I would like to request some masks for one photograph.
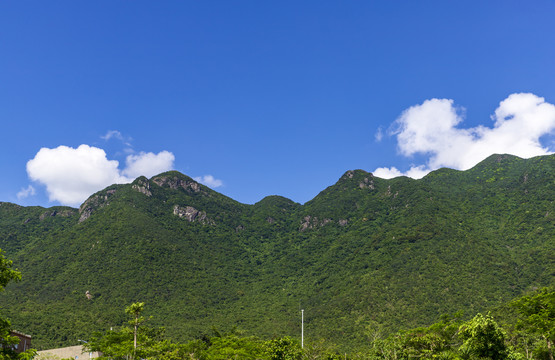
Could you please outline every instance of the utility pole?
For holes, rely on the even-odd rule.
[[[304,350],[304,309],[302,309],[301,312],[302,321],[301,326],[301,346]]]

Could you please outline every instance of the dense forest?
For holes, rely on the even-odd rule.
[[[213,360],[220,359],[287,359],[298,360],[321,359],[348,359],[388,360],[421,358],[426,359],[519,359],[554,360],[553,345],[555,338],[555,289],[543,288],[494,309],[497,316],[502,320],[503,327],[498,324],[489,311],[486,315],[479,313],[470,320],[462,321],[462,314],[442,315],[439,321],[429,326],[400,331],[386,336],[378,324],[371,324],[365,332],[367,340],[363,346],[349,352],[340,352],[337,346],[326,340],[304,342],[304,330],[299,343],[297,339],[287,336],[265,340],[255,336],[246,336],[236,328],[226,334],[213,329],[212,333],[184,343],[179,343],[166,338],[164,327],[149,327],[148,322],[153,319],[143,316],[145,303],[133,303],[124,310],[129,317],[127,323],[103,332],[96,332],[87,337],[88,341],[82,340],[83,351],[98,352],[101,359],[119,359],[123,360],[146,359],[172,360],[183,359]],[[37,355],[36,350],[32,349],[17,354],[11,347],[19,342],[19,338],[10,335],[10,321],[0,317],[0,359],[28,360],[35,357],[40,360],[56,360],[56,356],[46,353]],[[19,281],[21,277],[19,272],[11,268],[13,263],[0,254],[0,292],[10,280]]]
[[[79,209],[64,207],[23,207],[9,203],[0,203],[0,246],[22,274],[22,281],[9,283],[1,296],[2,315],[10,318],[14,327],[33,336],[33,344],[40,349],[77,344],[77,339],[105,336],[107,329],[117,328],[128,321],[124,306],[144,302],[152,318],[146,327],[161,337],[160,327],[165,327],[165,341],[180,345],[178,352],[193,344],[209,352],[215,341],[252,341],[252,352],[267,348],[272,340],[297,343],[301,332],[300,311],[304,308],[307,343],[315,347],[330,347],[330,354],[372,354],[395,352],[424,337],[437,338],[436,329],[447,329],[450,340],[431,346],[445,355],[472,348],[473,329],[499,327],[507,352],[524,353],[512,328],[527,314],[502,310],[523,296],[536,296],[542,288],[555,286],[555,155],[524,159],[506,155],[493,155],[468,171],[440,169],[419,180],[402,177],[385,181],[361,170],[347,171],[339,180],[304,205],[279,196],[269,196],[253,205],[241,204],[174,171],[147,178],[141,177],[127,185],[113,185],[91,196]],[[534,349],[541,347],[533,332]],[[512,316],[495,316],[495,310]]]
[[[105,358],[120,359],[138,358],[161,359],[299,359],[417,359],[538,359],[553,360],[553,344],[555,340],[555,290],[543,288],[497,308],[495,313],[502,323],[497,322],[491,313],[483,314],[479,313],[466,322],[461,320],[462,314],[444,315],[435,323],[428,326],[400,331],[386,336],[379,326],[369,326],[365,332],[367,342],[355,352],[340,352],[337,346],[325,340],[305,342],[287,336],[265,340],[252,336],[245,336],[237,329],[225,334],[214,331],[212,335],[179,344],[165,339],[164,329],[145,326],[146,319],[142,314],[145,303],[135,303],[125,309],[130,318],[129,323],[116,330],[95,333],[84,347],[90,351],[100,351]]]

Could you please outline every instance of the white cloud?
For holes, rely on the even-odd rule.
[[[384,167],[378,168],[372,173],[377,177],[385,179],[389,179],[401,176],[406,176],[410,177],[414,179],[419,179],[423,177],[430,172],[422,165],[420,166],[413,166],[407,171],[403,173],[395,167],[388,168]]]
[[[103,136],[101,136],[102,139],[106,141],[110,140],[111,138],[115,138],[121,140],[123,140],[123,136],[122,136],[121,132],[120,132],[116,130],[110,130]]]
[[[106,141],[108,141],[113,138],[118,140],[128,147],[128,148],[124,150],[127,152],[133,152],[131,143],[132,139],[131,137],[124,137],[120,131],[116,130],[110,130],[104,135],[99,137],[102,139]]]
[[[217,188],[223,186],[223,182],[219,179],[215,179],[212,175],[205,175],[201,177],[195,177],[194,180],[207,186],[211,188]]]
[[[374,136],[376,142],[380,142],[383,138],[383,136],[384,136],[382,127],[379,127],[376,132]]]
[[[31,185],[30,185],[26,188],[22,188],[17,194],[17,198],[20,199],[20,200],[36,194],[36,192],[35,188]]]
[[[550,154],[551,150],[541,145],[540,138],[546,135],[553,134],[555,130],[555,106],[547,102],[542,98],[530,93],[520,93],[511,95],[500,103],[492,118],[494,124],[492,128],[481,126],[466,129],[457,127],[463,120],[462,109],[453,106],[453,100],[443,99],[431,99],[405,110],[396,121],[393,134],[397,136],[399,152],[405,156],[423,154],[429,156],[426,164],[413,167],[404,173],[395,168],[380,168],[375,171],[376,176],[388,178],[403,175],[418,178],[433,170],[443,167],[465,170],[470,168],[490,155],[496,153],[506,153],[525,158]]]
[[[173,164],[173,154],[164,151],[157,155],[150,153],[144,153],[128,156],[127,161],[128,168],[122,171],[118,169],[119,162],[115,160],[109,160],[104,150],[84,144],[80,145],[77,149],[65,146],[60,146],[54,149],[42,148],[27,164],[27,172],[31,180],[38,182],[45,185],[50,201],[58,201],[63,205],[78,206],[93,193],[115,183],[129,183],[134,179],[133,175],[142,170],[156,170],[164,171],[169,170]],[[171,162],[159,160],[166,159],[172,158]],[[160,166],[165,163],[166,167]]]
[[[134,179],[140,176],[150,177],[172,169],[175,158],[172,152],[163,151],[161,153],[155,154],[151,152],[146,153],[142,152],[136,155],[128,155],[126,159],[126,168],[123,172],[124,175]]]

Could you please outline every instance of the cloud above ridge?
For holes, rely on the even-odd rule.
[[[122,172],[122,174],[130,178],[134,179],[142,175],[148,177],[153,176],[172,169],[175,158],[172,152],[162,151],[157,154],[150,152],[149,153],[141,152],[135,155],[128,155],[126,159],[126,167]]]
[[[215,178],[211,175],[205,175],[201,177],[195,177],[194,180],[198,182],[211,188],[217,188],[223,186],[223,181]]]
[[[36,192],[35,188],[31,185],[30,185],[26,188],[22,188],[16,195],[19,200],[32,196],[36,194]]]
[[[403,112],[393,125],[393,129],[389,134],[396,136],[399,154],[409,157],[419,153],[428,157],[426,164],[416,165],[403,172],[394,167],[375,169],[374,175],[384,178],[391,178],[403,175],[419,179],[431,171],[444,167],[461,170],[467,170],[490,155],[496,153],[505,153],[527,158],[535,156],[551,154],[553,150],[541,144],[541,137],[555,134],[555,105],[545,102],[544,98],[528,93],[516,93],[501,101],[492,118],[494,123],[492,128],[481,126],[466,129],[457,127],[464,121],[463,109],[455,107],[452,99],[434,99],[426,100],[422,104],[413,106]]]
[[[138,176],[143,175],[149,177],[173,168],[174,155],[166,150],[156,154],[142,152],[136,155],[129,155],[126,160],[126,168],[122,170],[118,168],[119,162],[115,160],[109,160],[104,150],[84,144],[76,148],[61,146],[52,149],[48,148],[41,148],[34,158],[27,162],[27,172],[30,179],[46,186],[46,190],[50,201],[59,201],[62,205],[78,206],[91,194],[115,183],[130,183]]]

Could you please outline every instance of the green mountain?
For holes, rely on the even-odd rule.
[[[555,155],[527,159],[495,154],[468,171],[438,170],[417,181],[406,177],[384,180],[362,170],[348,171],[335,183],[303,206],[280,196],[270,196],[253,205],[242,204],[204,186],[177,172],[167,172],[149,179],[142,177],[127,185],[113,185],[91,196],[79,209],[64,207],[26,207],[0,202],[0,247],[23,274],[23,281],[9,285],[0,296],[3,314],[9,317],[16,329],[33,335],[34,345],[43,348],[73,344],[80,338],[87,338],[93,330],[104,330],[124,323],[123,308],[133,302],[146,302],[146,315],[154,315],[153,325],[165,325],[169,335],[177,340],[188,340],[210,332],[213,327],[226,331],[236,326],[250,334],[266,337],[286,335],[300,336],[300,310],[304,308],[305,340],[324,338],[345,346],[361,346],[366,342],[369,328],[390,331],[430,324],[442,314],[463,310],[469,316],[510,300],[535,287],[555,285]]]

